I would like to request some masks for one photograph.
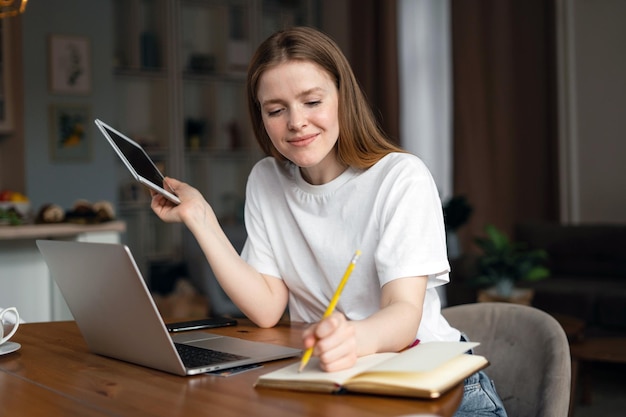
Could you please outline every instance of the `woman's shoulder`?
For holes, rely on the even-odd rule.
[[[275,158],[270,156],[267,156],[262,158],[256,162],[253,168],[253,170],[262,170],[273,169],[277,164],[277,162]]]
[[[380,159],[372,168],[384,173],[389,173],[394,172],[401,173],[420,173],[429,172],[428,169],[422,160],[414,154],[401,152],[393,152]]]
[[[293,176],[292,164],[284,161],[278,161],[276,158],[269,156],[263,158],[256,162],[251,171],[250,176],[251,178],[260,177],[266,178],[270,176]]]

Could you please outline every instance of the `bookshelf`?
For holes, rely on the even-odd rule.
[[[223,224],[233,226],[242,225],[245,184],[252,165],[262,156],[250,129],[245,101],[245,78],[247,64],[256,46],[276,29],[297,24],[318,26],[320,4],[318,0],[114,0],[114,54],[112,64],[116,79],[117,115],[111,124],[143,145],[160,168],[168,175],[184,180],[200,190],[212,206]],[[119,196],[119,215],[128,225],[124,240],[134,253],[146,277],[152,263],[183,260],[183,226],[162,223],[150,210],[148,192],[139,188],[120,164],[118,176]]]

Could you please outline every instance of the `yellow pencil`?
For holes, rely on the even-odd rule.
[[[343,289],[349,278],[362,251],[357,250],[354,255],[347,268],[322,318],[326,318],[332,314],[339,299]],[[299,369],[299,373],[303,370],[309,361],[313,351],[313,347],[309,347],[305,352],[301,360],[301,363]]]

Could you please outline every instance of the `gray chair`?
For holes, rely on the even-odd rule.
[[[484,355],[491,363],[485,371],[494,382],[509,417],[566,417],[569,411],[571,383],[571,363],[569,345],[566,335],[560,324],[551,315],[532,307],[507,303],[475,303],[454,306],[443,309],[442,313],[452,326],[464,332],[470,340],[482,343],[474,350],[476,354]]]

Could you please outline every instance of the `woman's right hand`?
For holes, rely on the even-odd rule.
[[[152,199],[151,203],[151,207],[160,219],[166,222],[183,222],[189,225],[189,222],[198,221],[202,222],[207,220],[207,214],[214,218],[214,214],[211,208],[199,191],[186,183],[168,177],[164,179],[164,183],[182,202],[179,204],[174,203],[162,195],[156,192],[151,190]]]

